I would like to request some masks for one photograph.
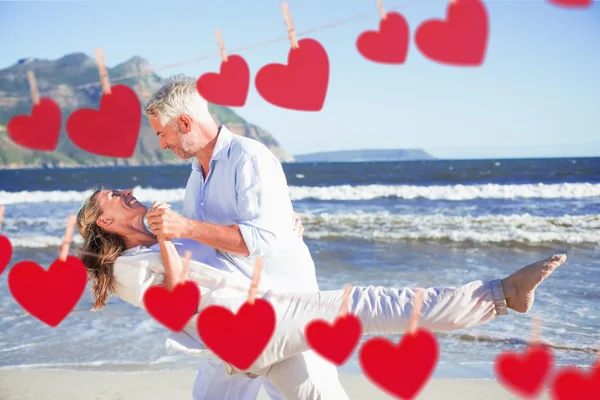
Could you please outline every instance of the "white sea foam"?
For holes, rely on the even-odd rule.
[[[567,244],[600,244],[600,215],[545,217],[533,216],[528,214],[512,215],[462,216],[449,216],[441,214],[427,215],[399,215],[386,212],[377,213],[334,213],[306,214],[300,215],[305,227],[304,236],[311,239],[334,238],[359,238],[381,240],[437,240],[457,242],[501,243],[508,242],[529,243],[534,244],[556,242]]]
[[[371,185],[355,186],[347,185],[320,187],[299,186],[290,188],[292,200],[298,200],[310,198],[321,200],[367,200],[379,198],[392,197],[407,199],[451,200],[456,201],[478,199],[476,198],[499,199],[536,198],[577,198],[600,197],[600,184],[581,183],[543,184],[521,184],[501,185],[497,184],[467,185],[421,186],[409,185]]]
[[[359,186],[343,185],[319,187],[309,186],[290,186],[290,193],[292,200],[314,199],[321,200],[352,201],[391,197],[406,199],[450,200],[454,201],[469,200],[480,198],[496,199],[541,198],[549,199],[556,198],[574,199],[581,198],[600,197],[600,184],[590,183],[574,183],[540,184],[511,184],[507,185],[493,184],[471,185],[436,185],[426,186],[404,185],[363,185]],[[82,202],[92,191],[30,191],[12,192],[0,191],[0,204],[43,203],[43,202],[56,203]],[[133,194],[142,202],[150,203],[156,200],[170,202],[183,201],[184,188],[174,189],[160,189],[136,187]]]
[[[535,244],[557,242],[567,244],[600,244],[600,214],[582,215],[573,216],[569,215],[546,217],[525,214],[470,216],[454,216],[438,213],[429,215],[395,214],[385,211],[377,212],[299,213],[305,229],[304,236],[310,239],[339,238],[355,238],[379,240],[436,240],[456,242],[466,242],[495,243],[510,242]],[[61,246],[64,227],[64,218],[29,218],[15,219],[7,218],[4,234],[10,238],[14,247],[44,248]],[[76,232],[72,241],[77,245],[82,243],[81,237]],[[38,225],[43,220],[43,224],[32,233],[30,229]],[[15,234],[10,233],[11,227]]]

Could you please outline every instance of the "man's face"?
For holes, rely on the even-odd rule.
[[[165,126],[162,125],[160,119],[157,117],[152,117],[148,119],[151,126],[158,136],[161,149],[164,150],[169,149],[180,158],[186,160],[193,156],[193,140],[192,135],[189,135],[179,127],[179,120],[174,124],[168,124]]]

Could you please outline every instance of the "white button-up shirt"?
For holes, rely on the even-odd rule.
[[[275,284],[274,289],[280,291],[318,291],[314,263],[308,249],[303,240],[293,229],[293,209],[286,178],[280,162],[267,147],[255,140],[231,133],[226,127],[222,126],[218,136],[210,163],[210,170],[205,180],[200,164],[194,159],[186,188],[184,202],[184,216],[191,219],[225,226],[237,224],[250,253],[249,257],[227,254],[222,254],[248,278],[252,278],[254,258],[259,256],[264,258],[263,270]]]

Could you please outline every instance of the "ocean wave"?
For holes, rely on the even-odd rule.
[[[441,214],[427,215],[402,215],[380,212],[376,213],[339,213],[299,214],[305,228],[304,237],[312,239],[356,238],[378,240],[418,240],[489,243],[511,243],[538,244],[554,242],[573,245],[596,244],[600,243],[600,215],[540,217],[527,214],[511,215],[463,216],[449,216]]]
[[[304,213],[299,214],[305,229],[303,237],[316,240],[337,238],[402,241],[408,240],[415,241],[421,240],[434,241],[491,243],[518,243],[529,244],[558,243],[576,245],[600,244],[600,214],[551,216],[533,216],[529,214],[466,216],[455,216],[440,214],[423,215],[405,214],[394,214],[386,211],[376,212]],[[36,248],[53,247],[58,248],[63,241],[64,218],[26,218],[12,219],[8,218],[5,222],[5,230],[3,234],[9,237],[14,247]],[[81,238],[76,231],[72,242],[77,245],[83,243]]]
[[[356,186],[346,185],[323,187],[314,187],[304,186],[290,187],[292,200],[300,200],[304,199],[354,201],[359,200],[370,200],[379,198],[421,199],[434,200],[447,200],[456,201],[471,200],[480,198],[487,199],[543,198],[547,199],[560,198],[573,199],[577,198],[600,197],[600,184],[580,183],[540,184],[509,184],[505,185],[495,184],[473,185],[438,185],[426,186],[404,185],[370,185]]]
[[[479,199],[506,199],[533,198],[556,199],[560,198],[571,199],[600,197],[600,184],[584,183],[572,183],[546,184],[525,184],[435,185],[427,186],[405,185],[363,185],[357,186],[343,185],[319,187],[311,186],[290,186],[290,198],[295,201],[309,199],[332,201],[348,201],[369,200],[381,198],[420,199],[457,201]],[[93,192],[89,191],[30,191],[12,192],[0,191],[0,204],[45,203],[66,203],[75,202],[80,203]],[[156,200],[170,202],[183,201],[185,188],[171,189],[161,189],[136,187],[133,192],[140,202],[151,203]]]

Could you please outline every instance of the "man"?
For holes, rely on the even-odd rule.
[[[195,79],[178,76],[170,79],[147,103],[144,112],[157,135],[163,150],[169,149],[183,160],[193,158],[192,171],[187,183],[184,201],[184,216],[180,215],[169,209],[151,210],[148,214],[148,223],[153,233],[175,238],[190,238],[215,248],[227,256],[233,265],[248,277],[252,278],[254,257],[263,257],[263,272],[276,285],[276,289],[311,292],[318,291],[314,263],[307,247],[301,238],[294,232],[290,218],[293,212],[287,181],[280,162],[267,147],[257,141],[233,134],[224,126],[218,126],[209,112],[207,102],[198,94]],[[309,350],[290,362],[290,375],[286,394],[302,399],[321,398],[348,399],[339,382],[336,367]],[[214,363],[210,366],[205,362],[196,379],[194,393],[196,399],[220,399],[256,398],[259,388],[255,380],[235,376],[235,386],[220,363]],[[282,398],[266,380],[265,387],[272,399]],[[240,394],[230,396],[233,391]]]

